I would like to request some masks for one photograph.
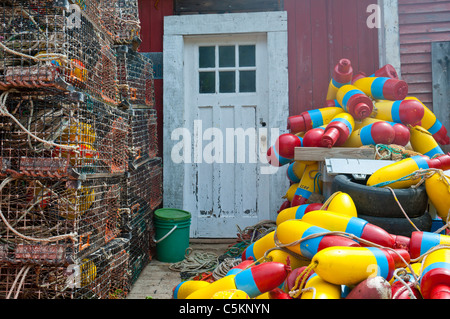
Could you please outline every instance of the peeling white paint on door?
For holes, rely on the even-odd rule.
[[[288,186],[284,168],[280,169],[276,174],[261,174],[261,167],[265,162],[265,153],[271,138],[268,134],[271,128],[277,128],[281,134],[285,129],[288,115],[287,68],[287,25],[285,12],[210,15],[167,17],[165,21],[164,56],[164,206],[184,209],[192,213],[191,236],[207,238],[236,237],[237,225],[242,229],[265,219],[274,219],[282,197]],[[174,160],[174,155],[181,150],[184,161]],[[184,135],[172,134],[181,128]]]

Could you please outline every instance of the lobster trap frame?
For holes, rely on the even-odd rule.
[[[130,278],[131,284],[134,284],[142,271],[151,259],[151,239],[153,227],[152,218],[153,212],[139,205],[135,205],[130,209],[128,217],[127,227],[124,227],[121,236],[129,240],[129,262]]]
[[[2,165],[0,171],[0,176],[5,177],[9,172],[17,176],[36,178],[63,178],[78,179],[100,177],[108,177],[123,174],[128,170],[128,144],[129,124],[128,113],[111,106],[87,95],[80,94],[74,99],[71,94],[43,94],[43,92],[11,93],[7,92],[2,93],[4,107],[0,112],[0,157]]]
[[[122,207],[127,207],[131,210],[137,209],[141,209],[153,211],[155,209],[162,203],[162,171],[161,158],[153,158],[141,163],[136,167],[129,170],[127,177],[122,180],[122,188],[123,192],[122,199]]]
[[[121,100],[131,105],[135,108],[146,108],[154,106],[154,78],[152,61],[141,53],[132,50],[127,46],[124,45],[116,47],[117,57],[117,72],[119,93]]]
[[[0,265],[0,299],[116,299],[125,298],[130,289],[129,269],[128,239],[118,238],[111,241],[82,260],[66,266],[42,265],[18,264],[11,266]]]
[[[153,159],[158,155],[157,144],[157,127],[156,110],[152,109],[129,109],[130,128],[128,145],[129,153],[129,159],[130,165],[135,165],[148,159]]]
[[[121,202],[120,182],[119,178],[111,179],[95,179],[84,181],[37,179],[15,179],[10,177],[3,180],[0,186],[0,264],[59,264],[74,263],[120,235],[123,225]]]
[[[14,89],[41,89],[71,91],[76,90],[88,93],[103,101],[114,104],[118,104],[117,74],[117,63],[112,40],[101,28],[90,20],[78,4],[71,4],[66,0],[5,0],[0,3],[0,90]]]
[[[118,45],[125,44],[131,44],[133,43],[140,44],[140,25],[138,5],[138,0],[100,0],[101,4],[101,23],[105,31],[113,40],[114,44]]]

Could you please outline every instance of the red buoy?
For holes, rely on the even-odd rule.
[[[303,137],[303,146],[306,147],[322,147],[321,139],[325,131],[325,127],[318,127],[320,128],[315,128],[308,131],[307,131]]]

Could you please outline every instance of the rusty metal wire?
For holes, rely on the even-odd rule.
[[[152,61],[135,51],[140,42],[140,29],[137,0],[0,0],[0,299],[124,298],[146,264],[150,261],[152,253],[152,213],[162,203],[162,166],[157,151],[156,112],[154,108],[154,82]]]
[[[138,0],[100,0],[101,12],[101,23],[106,33],[111,37],[112,37],[115,44],[130,44],[135,41],[140,42],[140,24],[138,6]]]
[[[152,212],[139,204],[135,204],[132,208],[129,215],[128,227],[123,232],[121,236],[129,239],[129,263],[130,277],[131,285],[135,283],[143,269],[150,262],[152,257],[151,244],[151,237],[153,233]]]
[[[18,264],[11,266],[0,265],[0,299],[112,299],[125,298],[130,289],[130,283],[128,271],[129,265],[128,240],[121,238],[113,240],[86,257],[71,264],[63,266],[57,265],[44,265]]]
[[[154,82],[153,65],[150,59],[140,53],[130,49],[128,46],[116,46],[117,58],[117,72],[119,92],[121,100],[125,100],[128,104],[133,105],[133,108],[146,108],[154,106]]]
[[[83,174],[122,174],[128,169],[128,145],[129,121],[127,113],[86,95],[84,101],[73,100],[67,95],[56,94],[52,95],[33,93],[10,94],[6,102],[6,107],[11,115],[16,117],[25,128],[34,135],[44,140],[53,142],[59,145],[75,146],[75,150],[68,150],[61,147],[50,146],[35,139],[8,117],[0,116],[0,156],[5,166],[4,172],[7,168],[23,176],[34,177],[75,178]]]
[[[130,131],[128,135],[128,148],[129,160],[131,164],[138,163],[149,158],[152,159],[157,156],[157,132],[156,111],[153,109],[130,109],[129,114],[130,126],[129,124]]]
[[[143,208],[153,210],[159,206],[162,201],[162,173],[161,158],[155,158],[141,164],[137,167],[129,170],[128,177],[123,187],[127,195],[123,197],[126,198],[125,206],[131,208],[137,204],[138,204]]]
[[[120,203],[120,185],[118,179],[96,179],[84,181],[58,181],[46,179],[37,180],[13,179],[4,185],[0,192],[0,209],[3,221],[0,225],[0,263],[7,264],[27,263],[34,264],[62,264],[76,260],[90,253],[115,238],[120,234],[122,226]],[[47,243],[42,242],[48,238],[56,238]],[[72,237],[64,236],[73,233]]]
[[[144,163],[134,169],[130,169],[128,176],[122,180],[122,207],[129,207],[129,212],[126,223],[127,227],[123,231],[122,235],[130,240],[130,269],[132,284],[136,281],[143,268],[150,262],[151,258],[154,253],[155,245],[151,239],[154,235],[154,227],[152,222],[153,216],[153,211],[162,203],[162,170],[160,158],[156,158]]]
[[[117,63],[112,40],[102,32],[102,28],[89,20],[84,11],[77,6],[68,11],[66,6],[60,6],[57,1],[49,0],[10,0],[0,2],[0,90],[5,90],[9,88],[32,89],[47,89],[69,91],[75,89],[84,91],[101,100],[114,104],[118,104],[117,71]]]

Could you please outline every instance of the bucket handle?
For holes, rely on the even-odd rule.
[[[168,237],[173,231],[175,231],[178,225],[175,225],[170,231],[161,238],[158,240],[154,240],[155,243],[158,243],[162,241]]]

